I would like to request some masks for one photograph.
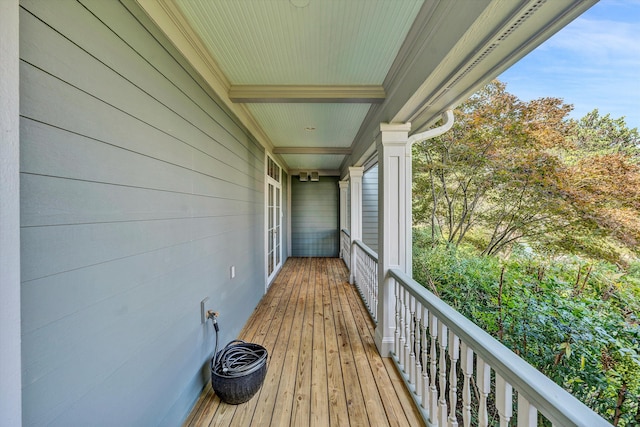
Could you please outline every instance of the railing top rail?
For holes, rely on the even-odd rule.
[[[373,251],[373,250],[360,240],[354,240],[353,243],[354,244],[361,248],[369,257],[376,261],[376,264],[378,261],[378,257],[377,253]]]
[[[344,228],[342,228],[341,231],[346,234],[346,235],[350,237],[350,233],[348,229]]]
[[[562,426],[581,426],[585,427],[612,426],[608,422],[554,382],[536,369],[482,329],[434,295],[410,277],[398,269],[390,269],[389,274],[407,288],[408,292],[413,296],[440,320],[445,321],[449,329],[472,348],[474,352],[493,368],[510,384],[555,425]]]

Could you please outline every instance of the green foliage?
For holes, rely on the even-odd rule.
[[[462,245],[458,247],[431,239],[430,230],[418,227],[414,231],[414,278],[472,321],[494,336],[542,372],[604,417],[620,426],[634,426],[640,395],[640,331],[637,321],[640,310],[640,267],[637,262],[625,271],[610,263],[593,261],[574,256],[547,258],[532,255],[529,249],[516,247],[508,259],[480,255],[472,246]]]

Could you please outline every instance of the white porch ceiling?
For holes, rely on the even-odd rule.
[[[283,103],[269,104],[262,103],[248,105],[249,110],[270,137],[275,147],[289,147],[293,146],[308,147],[350,147],[360,127],[370,108],[370,104],[327,104],[323,103],[313,104]]]
[[[188,22],[198,34],[232,85],[350,85],[381,84],[422,4],[423,0],[355,0],[309,0],[307,7],[299,7],[288,0],[175,0]]]
[[[344,173],[346,166],[363,164],[378,134],[380,122],[412,122],[412,132],[423,130],[436,122],[442,112],[460,103],[476,89],[499,74],[591,6],[595,0],[191,0],[137,0],[147,13],[204,78],[220,98],[265,148],[274,154],[286,170],[319,170],[329,174]]]

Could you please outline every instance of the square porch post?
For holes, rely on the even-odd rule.
[[[402,124],[390,124],[382,123],[380,126],[381,134],[378,141],[378,163],[379,167],[378,184],[378,228],[379,241],[378,266],[379,290],[377,312],[378,323],[376,329],[375,340],[378,350],[383,357],[388,357],[394,346],[395,318],[395,283],[388,275],[389,268],[397,268],[411,275],[411,247],[412,243],[411,202],[411,146],[408,142],[408,134],[411,127],[410,123]]]
[[[340,219],[340,233],[343,229],[347,229],[351,225],[346,223],[348,218],[347,211],[347,205],[349,185],[349,181],[339,181],[340,201],[339,199]],[[340,256],[343,257],[342,250],[341,246],[340,252]]]
[[[351,242],[362,239],[362,180],[364,169],[363,167],[349,167],[350,199],[350,219],[351,217],[350,232]],[[351,250],[350,281],[351,285],[355,282],[356,264],[357,260],[356,258],[355,247],[351,244]]]

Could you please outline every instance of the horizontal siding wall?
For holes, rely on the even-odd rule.
[[[339,190],[337,177],[321,177],[318,182],[301,182],[298,176],[293,176],[291,182],[291,213],[292,257],[339,257]]]
[[[214,345],[211,325],[200,323],[200,300],[209,296],[212,308],[220,311],[221,343],[234,339],[264,292],[264,152],[204,88],[202,83],[132,1],[74,0],[22,0],[20,16],[21,141],[22,347],[23,417],[24,426],[133,426],[180,425],[208,378],[207,361]],[[236,278],[230,280],[230,265],[236,266]]]
[[[362,187],[362,198],[363,202],[362,211],[362,234],[363,242],[377,253],[378,251],[378,166],[376,165],[369,169],[363,174]]]

